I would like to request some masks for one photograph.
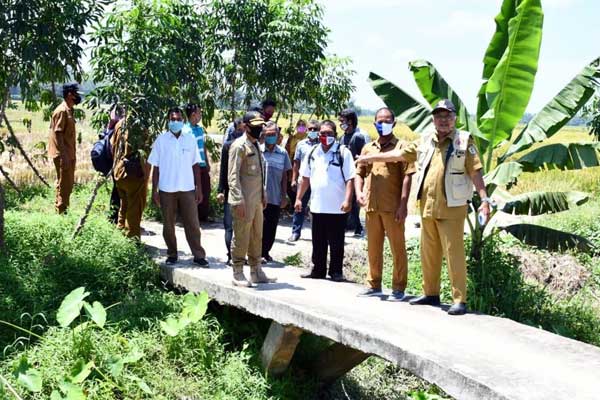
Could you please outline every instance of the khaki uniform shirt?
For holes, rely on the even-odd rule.
[[[265,170],[264,171],[265,161],[257,143],[255,145],[244,135],[232,142],[229,153],[229,169],[228,174],[229,192],[228,203],[235,206],[244,201],[247,206],[262,202],[264,194]]]
[[[365,208],[367,212],[395,212],[400,204],[404,176],[415,172],[414,162],[409,163],[403,162],[377,162],[367,165],[359,165],[357,172],[365,181],[364,191],[366,192],[367,204]],[[382,147],[378,141],[374,141],[366,144],[361,151],[361,155],[387,152],[396,149],[401,149],[407,146],[406,142],[400,141],[395,136]]]
[[[467,205],[456,207],[447,207],[445,191],[445,162],[448,148],[454,137],[454,133],[444,138],[440,144],[436,135],[434,135],[434,140],[436,144],[435,151],[429,166],[423,166],[427,170],[418,172],[426,174],[421,192],[417,195],[420,203],[421,214],[422,218],[444,219],[465,219],[467,214]],[[477,153],[466,151],[465,164],[465,171],[470,176],[473,172],[482,168],[481,162]],[[418,142],[413,142],[402,151],[403,158],[413,162],[417,160],[418,154]],[[468,149],[474,146],[472,139],[469,139]]]
[[[120,180],[126,178],[127,176],[124,164],[124,161],[132,156],[133,150],[131,145],[128,140],[128,136],[129,132],[122,129],[123,121],[125,120],[120,120],[115,126],[115,130],[111,138],[111,145],[113,153],[113,173],[115,180]],[[140,159],[142,167],[144,165],[144,161]]]
[[[55,158],[66,154],[70,160],[76,160],[76,137],[75,120],[73,114],[73,110],[68,107],[64,100],[54,111],[51,118],[49,133],[48,150],[48,154],[50,158]]]

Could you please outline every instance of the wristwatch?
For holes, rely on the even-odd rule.
[[[484,203],[484,202],[493,207],[495,204],[494,200],[489,197],[485,197],[481,199],[481,202]]]

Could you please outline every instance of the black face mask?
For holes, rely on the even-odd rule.
[[[258,140],[262,132],[262,127],[250,127],[250,135],[254,138]]]
[[[78,94],[75,94],[74,100],[74,104],[76,105],[80,104],[82,100],[82,96]]]

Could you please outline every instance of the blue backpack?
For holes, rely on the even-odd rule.
[[[91,159],[94,169],[107,177],[113,166],[113,159],[111,146],[111,142],[110,142],[114,129],[105,129],[99,136],[99,140],[94,143],[91,152]]]

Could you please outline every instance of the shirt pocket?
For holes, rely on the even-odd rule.
[[[258,160],[259,154],[257,151],[248,151],[246,154],[246,162],[245,175],[250,176],[257,176],[261,174],[260,167],[259,158]]]
[[[469,177],[465,173],[460,171],[456,172],[451,171],[451,177],[452,192],[455,198],[459,199],[468,198],[471,194],[473,190],[473,186],[471,181]]]
[[[192,165],[195,159],[194,151],[197,151],[197,148],[194,142],[194,145],[187,144],[181,147],[180,151],[182,159],[186,166],[187,165]]]

